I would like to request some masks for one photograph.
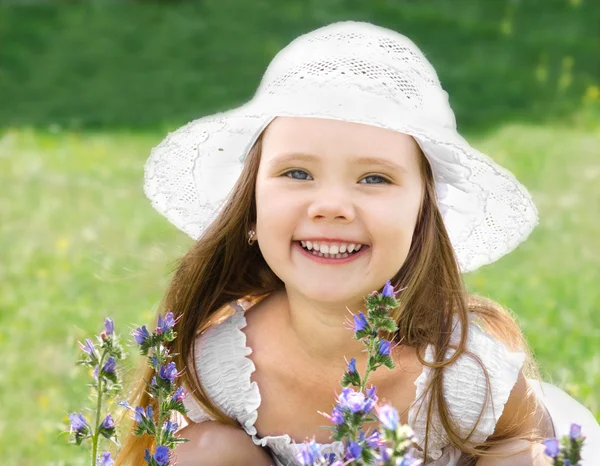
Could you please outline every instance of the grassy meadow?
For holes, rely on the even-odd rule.
[[[67,438],[58,434],[68,425],[67,414],[90,405],[87,370],[74,364],[80,354],[76,342],[101,331],[104,317],[114,318],[117,332],[125,335],[133,326],[151,322],[176,260],[193,243],[152,209],[142,190],[143,165],[151,147],[164,136],[158,133],[83,133],[10,129],[0,138],[0,184],[9,195],[0,198],[0,234],[3,246],[0,273],[0,350],[4,357],[0,370],[0,392],[3,414],[0,418],[0,450],[7,465],[88,465],[84,450],[66,444]],[[492,132],[469,137],[472,143],[512,170],[530,190],[540,212],[541,222],[527,241],[503,259],[466,276],[470,290],[491,297],[516,312],[546,380],[561,386],[600,417],[600,356],[597,344],[600,338],[599,230],[600,179],[597,149],[600,145],[600,119],[587,117],[561,125],[508,124]],[[142,359],[131,346],[127,369]]]
[[[406,34],[420,47],[435,68],[455,112],[461,133],[475,146],[511,170],[530,191],[540,213],[540,225],[513,253],[465,277],[470,290],[492,298],[515,312],[538,361],[544,379],[563,388],[600,418],[600,77],[598,72],[600,3],[589,0],[555,0],[540,2],[452,0],[341,2],[336,0],[170,1],[0,1],[0,355],[0,464],[10,466],[65,466],[90,464],[86,450],[67,444],[68,413],[90,406],[87,369],[74,365],[80,354],[77,342],[101,332],[104,317],[113,317],[117,333],[126,336],[133,327],[150,323],[178,259],[194,242],[151,208],[143,193],[143,167],[151,149],[168,133],[189,120],[235,106],[250,99],[268,63],[283,46],[302,33],[338,20],[368,21]],[[134,347],[130,347],[126,370],[143,361]]]

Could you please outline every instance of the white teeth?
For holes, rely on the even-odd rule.
[[[339,244],[335,243],[330,245],[324,244],[319,244],[319,242],[304,241],[300,241],[301,245],[306,249],[322,253],[323,254],[329,254],[334,255],[348,253],[357,252],[361,249],[363,245],[354,243],[346,244]]]

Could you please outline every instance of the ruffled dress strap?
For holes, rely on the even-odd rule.
[[[254,425],[256,414],[255,408],[261,403],[256,383],[250,384],[250,374],[254,369],[254,365],[250,359],[245,357],[252,351],[245,346],[246,340],[245,335],[239,330],[246,325],[243,308],[233,302],[232,305],[236,312],[217,324],[209,328],[197,337],[195,343],[195,350],[196,360],[188,362],[195,365],[199,377],[205,390],[212,401],[230,417],[244,425]],[[215,420],[199,405],[190,392],[182,401],[188,410],[187,417],[194,422],[199,423],[208,420]],[[190,389],[184,384],[185,390]]]
[[[470,313],[466,349],[479,358],[488,372],[491,388],[491,396],[484,408],[482,416],[469,442],[483,442],[493,433],[521,369],[526,357],[524,353],[509,351],[505,345],[486,332],[477,324],[475,315]],[[464,439],[473,429],[485,402],[486,388],[486,381],[484,373],[478,362],[469,354],[462,354],[453,364],[444,368],[443,382],[444,396],[452,417],[458,428],[458,434]],[[424,449],[428,405],[431,395],[421,398],[430,381],[433,370],[425,366],[421,375],[415,382],[416,388],[416,399],[409,409],[409,423],[415,432],[420,447]],[[437,408],[437,403],[434,403],[428,438],[428,457],[434,461],[442,456],[444,448],[450,445],[449,437],[442,425]],[[458,346],[461,335],[461,323],[455,315],[450,345]],[[435,362],[433,344],[426,348],[424,359],[428,362]],[[446,361],[457,351],[453,348],[449,348],[445,356]]]

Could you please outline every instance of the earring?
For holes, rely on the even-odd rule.
[[[255,233],[255,231],[254,230],[250,230],[248,233],[249,236],[248,243],[251,247],[256,241],[256,239],[254,239]]]

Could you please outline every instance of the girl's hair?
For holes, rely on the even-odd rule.
[[[489,376],[480,359],[466,349],[470,312],[474,313],[486,330],[512,350],[524,351],[527,357],[524,369],[526,376],[540,378],[537,368],[519,327],[508,310],[493,302],[467,292],[440,212],[437,207],[433,174],[427,158],[421,153],[420,168],[425,187],[423,200],[407,258],[391,282],[395,289],[404,289],[398,296],[400,304],[391,314],[400,329],[393,334],[384,334],[386,338],[417,349],[420,362],[432,369],[432,376],[423,396],[429,395],[436,404],[440,420],[452,443],[474,458],[501,455],[485,451],[488,445],[505,443],[515,437],[538,441],[542,440],[541,432],[536,429],[524,432],[523,427],[527,422],[514,423],[501,437],[492,435],[484,444],[476,444],[461,436],[444,397],[443,369],[464,354],[472,356],[483,369],[487,385],[486,404],[491,394]],[[179,380],[192,389],[190,393],[212,418],[228,425],[241,426],[211,402],[199,380],[195,365],[186,362],[196,360],[194,343],[200,333],[232,313],[231,302],[243,298],[256,302],[270,293],[284,288],[284,284],[270,268],[257,247],[248,247],[247,233],[256,218],[255,185],[261,157],[262,133],[247,156],[242,172],[222,212],[187,253],[179,259],[175,273],[157,312],[173,312],[175,317],[182,316],[174,328],[178,335],[169,348],[178,369],[187,368]],[[140,437],[134,435],[134,425],[130,425],[114,466],[143,464],[144,449],[154,447],[154,438],[147,435]],[[131,381],[130,405],[150,406],[157,412],[157,402],[146,393],[146,382],[152,378],[155,370],[145,362]],[[453,316],[457,316],[463,329],[461,341],[451,359],[443,360],[449,347]],[[437,349],[434,364],[423,361],[423,353],[430,343]],[[431,426],[434,402],[424,407],[427,411],[427,433]],[[527,407],[529,417],[536,413],[531,402]],[[124,412],[119,426],[129,417]],[[427,434],[424,449],[425,456],[428,450]]]

